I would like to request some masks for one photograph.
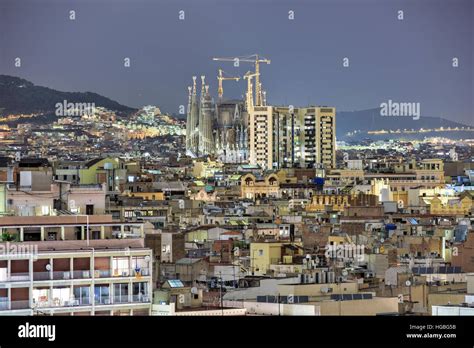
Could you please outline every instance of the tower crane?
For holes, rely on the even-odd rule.
[[[226,80],[233,80],[238,82],[240,80],[240,76],[234,77],[228,77],[224,76],[224,72],[225,73],[222,69],[218,69],[218,77],[217,75],[218,83],[218,95],[219,99],[222,99],[223,95],[223,81]]]
[[[260,80],[260,63],[270,64],[271,62],[270,60],[257,54],[252,55],[240,57],[233,57],[213,58],[214,61],[219,61],[242,62],[246,62],[255,64],[255,105],[260,106],[262,105],[262,94]]]

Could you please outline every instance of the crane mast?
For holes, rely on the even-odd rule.
[[[240,76],[234,77],[226,77],[224,76],[224,72],[222,69],[218,69],[218,77],[217,75],[218,83],[218,95],[219,99],[222,99],[223,95],[223,81],[226,80],[233,80],[238,82],[240,80]]]

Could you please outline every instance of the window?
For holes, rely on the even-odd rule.
[[[44,206],[44,205],[41,207],[42,211],[42,215],[49,215],[49,206]]]
[[[148,301],[148,283],[146,282],[139,282],[137,283],[133,283],[133,301],[137,301],[141,302],[144,301]]]
[[[94,289],[94,295],[95,303],[98,304],[110,304],[110,297],[109,286],[101,285],[99,286],[95,286]]]
[[[128,302],[128,295],[129,285],[124,283],[120,283],[118,284],[114,284],[114,303],[121,303]]]
[[[259,256],[263,256],[263,251],[261,248],[259,251],[258,249],[258,254]]]
[[[141,275],[147,275],[148,268],[148,264],[145,260],[145,256],[135,256],[133,257],[132,258],[132,262],[131,266],[134,273],[136,275],[140,274]]]
[[[75,287],[74,290],[74,304],[88,304],[90,303],[89,299],[90,287],[88,286],[82,286],[80,287]]]
[[[124,257],[122,258],[114,258],[112,261],[113,275],[116,276],[128,276],[129,274],[129,261],[128,257]]]
[[[55,232],[48,232],[48,236],[47,239],[50,240],[56,240],[56,237],[57,233]]]

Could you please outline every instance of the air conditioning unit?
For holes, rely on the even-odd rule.
[[[83,278],[90,278],[90,272],[88,271],[83,271],[82,274]]]
[[[70,279],[70,272],[63,272],[63,279],[67,279],[66,280]]]

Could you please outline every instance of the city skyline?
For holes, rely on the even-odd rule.
[[[278,2],[270,7],[268,1],[261,1],[252,6],[246,1],[240,2],[230,1],[220,4],[204,1],[195,4],[188,1],[168,2],[142,1],[132,7],[127,2],[115,2],[112,8],[107,1],[95,3],[80,1],[57,2],[48,0],[39,6],[29,1],[20,2],[4,1],[0,26],[7,28],[2,38],[1,73],[20,77],[50,88],[67,91],[89,91],[99,93],[128,106],[137,107],[149,104],[157,105],[166,112],[178,114],[180,105],[186,105],[186,90],[192,75],[206,75],[212,96],[217,96],[217,68],[241,76],[254,67],[248,63],[236,68],[231,63],[211,61],[213,56],[238,56],[259,53],[273,62],[262,67],[262,82],[271,105],[334,105],[340,111],[371,109],[389,100],[420,103],[422,116],[441,117],[471,125],[473,112],[472,89],[472,53],[469,48],[472,40],[472,5],[469,1],[429,2],[390,1],[382,6],[373,1],[361,1],[354,5],[347,1],[340,0],[335,2],[319,1]],[[241,98],[245,91],[245,81],[225,83],[225,97]],[[75,21],[69,19],[69,10],[75,10]],[[21,67],[14,67],[16,57],[21,57]],[[458,67],[451,66],[453,57],[458,58]],[[130,58],[130,67],[124,67],[124,58]],[[349,58],[349,67],[343,67],[343,58]],[[403,11],[403,21],[397,18],[399,9]],[[179,19],[180,10],[184,11],[184,20]],[[293,11],[293,20],[288,12]]]

